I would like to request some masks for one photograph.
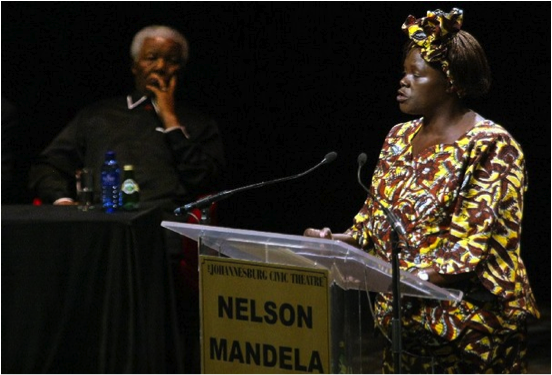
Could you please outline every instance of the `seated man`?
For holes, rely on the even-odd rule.
[[[175,100],[175,94],[181,72],[188,60],[188,44],[186,39],[175,30],[164,26],[150,26],[136,33],[131,46],[132,70],[135,80],[135,91],[125,97],[118,97],[101,101],[84,108],[38,157],[30,171],[30,188],[44,203],[63,204],[72,204],[75,194],[75,172],[82,167],[93,168],[96,174],[96,199],[99,198],[100,186],[99,175],[106,151],[115,151],[119,165],[133,164],[135,172],[135,177],[140,189],[140,198],[142,202],[155,201],[164,202],[168,212],[172,212],[176,207],[194,200],[201,194],[210,193],[216,190],[225,164],[221,137],[217,125],[213,120]]]
[[[117,160],[121,168],[126,164],[134,165],[135,179],[140,189],[140,201],[145,202],[159,202],[165,209],[167,220],[178,220],[173,214],[175,208],[195,200],[201,195],[211,193],[218,189],[225,163],[221,136],[215,121],[175,100],[175,94],[179,80],[179,74],[188,60],[188,43],[182,35],[173,29],[163,26],[150,26],[136,33],[131,46],[132,70],[135,80],[135,91],[129,95],[100,101],[82,110],[39,156],[30,171],[30,188],[44,203],[63,204],[75,204],[75,172],[82,167],[94,168],[96,177],[95,188],[97,201],[100,193],[100,170],[107,150],[115,151]],[[181,310],[179,314],[188,362],[184,364],[187,372],[199,372],[199,355],[198,304],[195,286],[183,285],[181,276],[177,280],[177,304]],[[181,238],[175,233],[166,230],[169,251],[174,255],[182,252]],[[175,270],[180,273],[183,268],[177,266]],[[197,278],[197,269],[191,279]]]

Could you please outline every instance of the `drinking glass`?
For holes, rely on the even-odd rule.
[[[76,176],[77,186],[76,186],[78,202],[78,209],[82,211],[87,211],[94,208],[94,178],[93,169],[89,168],[84,168],[81,170],[77,171]]]

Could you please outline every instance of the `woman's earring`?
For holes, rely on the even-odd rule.
[[[465,93],[464,90],[462,90],[458,89],[456,85],[451,84],[449,89],[451,93],[457,93],[455,94],[459,97],[458,98],[462,99],[465,97]]]

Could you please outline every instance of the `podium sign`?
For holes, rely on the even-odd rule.
[[[200,269],[202,352],[202,369],[204,373],[330,373],[330,323],[328,277],[328,270],[283,266],[209,256],[200,256]]]

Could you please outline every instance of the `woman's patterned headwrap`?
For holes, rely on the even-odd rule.
[[[426,17],[418,19],[411,15],[408,16],[401,28],[415,44],[421,48],[421,57],[426,61],[431,63],[436,62],[441,63],[442,68],[452,86],[453,80],[449,70],[449,63],[446,58],[449,42],[453,35],[458,32],[461,28],[463,20],[463,10],[454,7],[449,14],[440,10],[428,11]]]

